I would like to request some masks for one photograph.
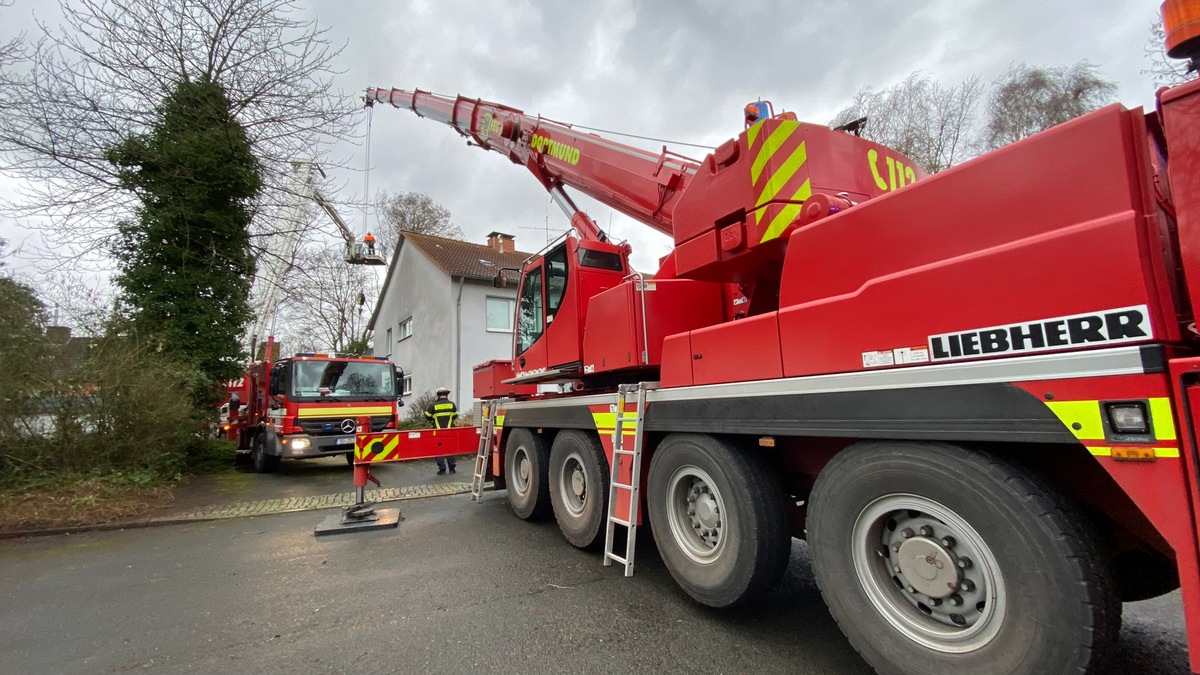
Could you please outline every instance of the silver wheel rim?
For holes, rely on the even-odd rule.
[[[512,476],[510,476],[510,481],[518,494],[523,495],[528,494],[531,483],[532,467],[526,449],[522,446],[518,446],[514,452],[514,456]]]
[[[893,494],[877,499],[862,510],[852,529],[852,559],[857,576],[872,605],[895,629],[918,644],[943,653],[966,653],[982,648],[998,635],[1006,614],[1005,588],[998,564],[988,545],[970,524],[947,507],[927,498],[910,494]]]
[[[712,478],[704,470],[694,466],[683,466],[676,469],[669,480],[666,495],[665,511],[672,535],[682,551],[692,560],[701,564],[710,564],[718,559],[726,543],[726,511],[723,499]]]
[[[587,502],[587,475],[581,456],[578,452],[571,452],[566,457],[561,467],[558,477],[558,483],[560,500],[571,517],[577,518],[582,516]]]

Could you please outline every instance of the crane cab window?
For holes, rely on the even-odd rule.
[[[526,274],[521,289],[517,331],[517,354],[523,353],[537,341],[544,331],[543,288],[542,290],[542,269],[539,267]]]
[[[568,272],[566,244],[546,255],[545,259],[546,287],[546,303],[547,319],[550,320],[558,310],[562,302],[567,285]]]
[[[579,264],[584,267],[609,271],[620,272],[624,271],[621,257],[618,253],[579,248],[577,252],[579,260]]]

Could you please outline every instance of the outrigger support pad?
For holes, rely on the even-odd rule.
[[[398,527],[399,522],[403,520],[399,509],[387,509],[375,510],[373,501],[342,508],[342,512],[329,515],[314,529],[314,535],[318,537],[332,534],[358,532],[375,529],[392,528]]]

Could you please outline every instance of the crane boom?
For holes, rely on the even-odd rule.
[[[277,310],[285,276],[294,264],[296,255],[305,226],[305,203],[312,181],[312,162],[294,161],[288,194],[294,197],[283,209],[279,231],[268,238],[266,254],[260,257],[259,272],[253,280],[251,295],[251,308],[256,319],[249,336],[249,345],[252,359],[257,358],[255,352],[257,345],[265,340]]]
[[[473,144],[502,154],[530,170],[572,220],[572,225],[583,239],[603,241],[607,239],[593,221],[575,207],[561,187],[569,186],[667,235],[673,235],[674,209],[679,197],[699,168],[698,162],[663,149],[658,153],[613,141],[596,134],[578,131],[569,125],[526,114],[520,110],[505,105],[459,96],[452,98],[418,90],[367,88],[365,99],[368,105],[379,102],[410,110],[418,115],[449,125]]]

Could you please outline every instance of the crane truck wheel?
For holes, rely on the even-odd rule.
[[[580,548],[591,547],[598,543],[604,533],[609,481],[609,465],[597,435],[577,430],[565,430],[557,433],[551,448],[549,463],[549,490],[555,518],[565,538],[573,545]]]
[[[545,518],[551,510],[548,482],[549,451],[543,438],[527,429],[514,429],[510,434],[505,446],[505,474],[509,504],[518,517],[525,520],[537,520]]]
[[[276,471],[280,462],[280,456],[268,454],[266,451],[265,433],[259,433],[256,437],[252,453],[253,465],[256,473],[272,473]]]
[[[712,607],[732,607],[749,600],[778,583],[787,567],[791,549],[789,514],[784,494],[760,455],[736,448],[729,441],[702,434],[671,434],[655,449],[648,473],[647,508],[656,545],[674,580],[696,601]]]
[[[862,442],[838,454],[819,474],[808,503],[807,531],[815,577],[828,607],[853,646],[880,673],[942,672],[949,669],[966,673],[1089,673],[1101,668],[1119,633],[1121,606],[1093,529],[1075,506],[1028,471],[990,455],[944,444]]]

